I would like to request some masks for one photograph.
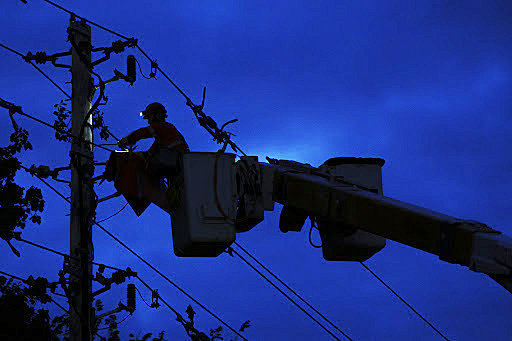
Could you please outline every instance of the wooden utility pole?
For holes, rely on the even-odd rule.
[[[71,204],[70,227],[70,255],[81,260],[79,261],[71,259],[70,289],[71,293],[69,310],[70,314],[70,341],[92,341],[91,330],[93,317],[92,302],[92,261],[94,257],[92,243],[92,220],[95,208],[94,202],[95,196],[92,180],[94,175],[93,154],[92,142],[93,138],[92,125],[92,114],[87,119],[86,127],[81,128],[91,107],[93,85],[90,71],[88,67],[91,61],[91,28],[85,21],[77,21],[72,15],[68,31],[72,44],[72,134],[75,138],[72,142],[70,155],[72,164],[71,177]],[[81,141],[76,139],[81,136]]]

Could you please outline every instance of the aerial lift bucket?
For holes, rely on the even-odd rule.
[[[136,214],[140,216],[152,202],[172,215],[171,220],[174,252],[177,256],[186,257],[214,257],[220,255],[235,239],[235,224],[237,199],[235,189],[234,154],[229,153],[185,152],[179,162],[179,175],[174,169],[170,170],[172,176],[181,176],[181,189],[177,192],[179,196],[176,207],[169,207],[167,199],[168,192],[162,178],[153,172],[151,161],[148,168],[144,159],[135,153],[115,151],[111,155],[105,171],[105,180],[114,181],[114,185],[118,192],[123,195]]]

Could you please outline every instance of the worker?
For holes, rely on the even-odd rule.
[[[119,140],[118,146],[123,149],[134,144],[141,139],[154,138],[154,142],[147,152],[136,153],[145,160],[148,174],[156,180],[161,179],[167,179],[167,198],[172,208],[176,207],[179,196],[179,188],[183,179],[180,176],[183,151],[190,151],[188,145],[183,136],[172,123],[166,122],[167,112],[164,106],[160,103],[155,102],[148,105],[140,114],[142,118],[147,120],[148,126],[136,130]]]

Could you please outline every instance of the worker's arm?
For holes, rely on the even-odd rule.
[[[127,146],[135,144],[138,141],[142,139],[150,138],[155,136],[150,126],[142,128],[141,128],[134,131],[125,137],[120,140],[119,140],[118,144],[120,148],[123,148]]]

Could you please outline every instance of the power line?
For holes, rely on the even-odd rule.
[[[1,274],[5,275],[18,280],[24,283],[25,284],[29,285],[30,284],[26,282],[28,281],[20,277],[16,276],[13,275],[2,271],[0,271]],[[68,311],[57,302],[50,296],[50,300],[60,308],[66,313],[68,313]]]
[[[181,316],[176,309],[175,309],[171,306],[159,295],[158,294],[158,298],[172,311],[179,317],[181,318]],[[152,293],[156,291],[154,290],[144,281],[137,275],[137,279],[148,289],[149,289]],[[140,291],[139,294],[141,297],[142,299],[142,295],[140,295]],[[144,301],[143,299],[144,303],[148,304]],[[147,305],[150,307],[151,307],[151,305]],[[137,290],[138,292],[138,289]]]
[[[51,1],[47,0],[43,0],[43,1],[48,3],[59,9],[85,21],[91,24],[92,25],[104,30],[126,40],[130,39],[129,38],[114,31],[98,24],[89,20],[88,18],[82,17],[71,11],[59,5],[58,5]]]
[[[184,290],[172,281],[166,276],[143,258],[125,244],[102,226],[96,222],[92,222],[99,227],[112,238],[133,254],[163,278],[165,279],[176,288],[199,306],[232,331],[243,339],[247,341],[248,340],[244,337],[233,328],[221,319],[215,314],[203,305]],[[65,254],[59,252],[25,240],[20,240],[28,243],[32,245],[40,247],[52,252],[54,251],[59,254],[63,255]],[[69,200],[67,199],[55,189],[53,187],[51,188],[69,203]],[[169,306],[169,308],[173,310],[173,312],[177,313],[176,310]],[[66,255],[67,258],[72,256]],[[50,185],[45,182],[45,184]]]
[[[149,56],[137,43],[136,48],[153,64],[156,70],[160,71],[165,78],[185,97],[187,105],[193,110],[197,119],[203,121],[207,118],[212,121],[212,119],[206,116],[202,111],[202,107],[204,103],[204,92],[203,95],[203,104],[199,106],[195,105],[191,100],[154,61]],[[226,139],[226,133],[222,134],[222,130],[219,131],[215,124],[215,127],[208,124],[201,124],[207,131],[214,136],[214,140],[216,140],[220,143],[225,142],[226,146],[228,143],[234,151],[238,151],[245,156],[247,155],[229,138],[230,134]],[[59,9],[83,20],[97,27],[113,34],[126,40],[132,39],[91,21],[86,18],[79,16],[73,12],[48,0],[43,0]],[[202,114],[202,118],[199,114]]]
[[[397,297],[408,307],[415,313],[425,322],[433,329],[442,337],[446,340],[450,340],[445,336],[428,321],[418,312],[400,296],[377,275],[366,265],[362,262],[359,263],[367,270],[376,278],[387,288]]]
[[[64,94],[67,98],[71,98],[71,96],[64,90],[43,71],[31,61],[29,59],[28,61],[24,59],[24,60],[30,64],[35,68],[47,79]],[[23,58],[25,57],[24,55],[19,52],[12,49],[3,44],[0,43],[0,46],[9,51],[18,55]]]
[[[96,222],[92,222],[99,227],[112,238],[121,245],[129,251],[148,266],[155,272],[167,281],[186,296],[207,312],[216,319],[223,324],[240,337],[244,340],[248,340],[244,337],[233,328],[225,322],[215,314],[203,305],[189,294],[166,276],[152,265],[134,251],[124,243],[107,230],[102,226]]]
[[[138,276],[137,275],[137,279],[153,293],[157,300],[160,299],[164,304],[165,305],[175,313],[177,317],[177,321],[182,324],[185,329],[187,333],[187,335],[191,336],[193,339],[193,336],[199,336],[201,333],[189,323],[185,321],[181,315],[172,307],[154,290]],[[143,299],[144,303],[145,303],[149,306],[144,300],[139,292],[140,297]],[[190,332],[192,332],[196,335],[191,335]],[[149,307],[153,307],[153,303],[152,305]],[[158,306],[159,305],[154,306],[157,308]],[[245,341],[246,339],[242,337]],[[238,332],[237,335],[239,335]]]
[[[148,304],[144,299],[142,295],[138,289],[138,288],[135,287],[135,288],[143,302],[149,307],[150,307],[152,306]]]
[[[228,250],[228,253],[231,252],[237,255],[241,259],[255,271],[268,282],[291,302],[295,305],[309,317],[321,327],[334,338],[339,341],[342,341],[334,334],[320,322],[316,319],[313,316],[297,303],[282,290],[256,268],[235,250],[230,247]],[[348,340],[353,340],[344,333],[343,334]]]
[[[69,203],[70,203],[70,200],[67,198],[61,193],[47,182],[42,178],[40,177],[36,174],[31,174],[34,175],[41,181],[51,189],[62,198]],[[29,169],[26,167],[22,165],[21,164],[21,169],[22,167],[25,171],[29,172]]]
[[[95,144],[95,143],[79,139],[71,134],[70,134],[64,130],[57,128],[54,126],[46,122],[31,115],[27,114],[21,110],[21,107],[18,107],[14,106],[14,104],[4,100],[0,98],[0,102],[1,101],[5,102],[7,110],[7,105],[11,106],[16,108],[15,112],[21,115],[31,119],[52,129],[74,139],[78,139],[79,141],[83,143],[87,143],[92,145],[110,152],[115,151],[113,150],[105,147],[99,144]]]
[[[27,281],[21,278],[7,273],[2,271],[0,271],[0,273],[5,275],[16,279],[19,280],[28,285],[30,285]],[[50,295],[49,297],[51,301],[51,302],[55,304],[67,314],[69,314],[69,311],[66,309],[52,298]],[[96,332],[95,334],[103,340],[106,340],[106,338],[100,335]],[[72,302],[67,295],[66,298],[68,298],[69,302]],[[76,311],[76,308],[73,304],[72,306],[74,310],[75,309]],[[77,311],[77,313],[81,319],[82,318],[78,313]]]
[[[47,247],[30,241],[24,239],[20,237],[15,239],[17,240],[42,249],[67,258],[75,260],[79,260],[79,258],[75,257],[69,255]],[[95,265],[100,266],[114,270],[121,271],[125,271],[121,269],[116,267],[103,264],[92,261],[90,263]]]
[[[123,322],[130,316],[132,316],[132,313],[129,313],[127,316],[118,322],[116,320],[115,324],[118,325]],[[100,328],[96,329],[99,331],[100,330],[105,330],[110,328],[109,326],[107,327]]]
[[[127,202],[120,210],[110,216],[99,221],[97,222],[99,223],[103,222],[111,218],[120,213],[125,209],[128,204]]]
[[[285,283],[276,275],[266,267],[252,255],[246,250],[238,243],[236,241],[233,243],[243,251],[260,266],[269,273],[284,286],[296,296],[311,309],[325,320],[333,327],[347,338],[350,339],[348,335],[347,335],[338,327],[316,309],[309,303],[304,299],[290,287]]]

